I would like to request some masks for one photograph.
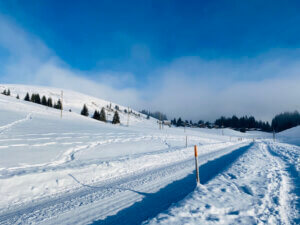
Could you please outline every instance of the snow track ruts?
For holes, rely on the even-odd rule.
[[[82,224],[91,222],[91,220],[99,220],[95,224],[111,224],[115,221],[122,221],[122,224],[138,224],[149,218],[154,216],[161,211],[166,209],[173,203],[182,199],[195,188],[194,169],[194,159],[187,160],[167,165],[144,172],[138,172],[122,178],[92,186],[81,184],[82,188],[75,192],[64,194],[63,195],[44,199],[38,202],[16,207],[8,212],[3,212],[0,216],[0,224],[29,224],[34,221],[35,223],[52,224],[68,223],[71,224],[78,223]],[[204,182],[206,182],[222,171],[249,148],[252,144],[231,151],[231,153],[225,152],[223,156],[203,164],[200,168],[200,178]],[[212,172],[206,173],[209,170],[217,165],[217,169]],[[74,213],[80,217],[80,213],[85,217],[74,219]],[[70,175],[76,182],[81,183],[71,173]],[[207,157],[214,158],[213,155],[208,156],[213,153],[208,153]],[[127,216],[127,221],[123,218]]]
[[[15,121],[6,125],[0,127],[0,134],[2,134],[7,130],[20,123],[22,123],[29,120],[31,118],[31,114],[28,114],[25,118],[18,120]]]
[[[175,181],[169,184],[155,193],[147,194],[144,197],[141,202],[137,202],[130,207],[126,208],[115,215],[108,217],[103,220],[95,221],[93,224],[95,225],[110,224],[127,224],[129,225],[140,224],[144,221],[154,217],[159,213],[169,208],[172,204],[177,202],[181,200],[194,190],[196,186],[195,177],[195,172],[179,180]],[[199,170],[200,172],[200,180],[203,185],[230,166],[235,160],[249,149],[254,144],[251,144],[237,149],[216,159],[210,161],[200,166]],[[191,162],[193,167],[194,162]]]
[[[295,198],[291,199],[291,205],[290,207],[294,209],[295,215],[286,215],[289,211],[282,208],[281,213],[284,214],[283,218],[287,218],[286,219],[287,222],[289,220],[289,216],[293,218],[292,224],[299,224],[300,222],[300,217],[299,219],[300,213],[300,178],[299,174],[297,170],[293,164],[289,162],[289,160],[286,156],[281,154],[277,152],[270,146],[268,146],[268,150],[271,155],[278,161],[282,161],[282,164],[285,166],[281,169],[287,173],[290,179],[291,185],[292,183],[291,191]]]

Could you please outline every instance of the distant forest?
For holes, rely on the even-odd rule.
[[[271,131],[280,132],[289,129],[296,126],[300,125],[300,115],[298,111],[293,111],[295,112],[286,112],[276,115],[273,119],[271,125],[268,122],[256,121],[254,117],[252,116],[248,117],[246,116],[239,118],[238,119],[235,115],[230,118],[220,117],[222,118],[215,120],[215,124],[219,126],[230,127],[230,128],[239,129],[243,131],[247,129],[257,129],[268,132],[273,132]]]
[[[215,125],[219,126],[220,127],[227,127],[237,129],[243,132],[247,131],[245,130],[248,129],[255,129],[264,131],[268,132],[272,131],[272,128],[268,122],[258,121],[252,116],[249,117],[245,116],[239,118],[235,115],[230,118],[221,117],[215,121]]]
[[[287,129],[300,125],[300,115],[298,111],[293,112],[287,112],[276,115],[273,119],[271,125],[267,122],[262,121],[258,121],[252,116],[244,116],[239,118],[235,115],[231,117],[225,117],[223,116],[216,120],[215,123],[205,122],[201,120],[196,123],[186,120],[182,120],[180,116],[178,119],[174,118],[171,122],[172,126],[182,127],[186,126],[187,127],[197,127],[220,128],[230,128],[244,132],[248,130],[259,130],[267,132],[280,132]]]
[[[148,117],[152,117],[155,118],[159,120],[167,120],[167,116],[165,114],[158,111],[154,112],[152,112],[145,110],[141,110],[140,113],[147,115],[148,119],[150,118]]]
[[[275,131],[278,132],[300,125],[300,115],[298,111],[294,111],[296,112],[285,112],[277,115],[273,118],[272,123],[272,129],[273,127]]]

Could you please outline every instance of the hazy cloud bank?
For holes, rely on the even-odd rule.
[[[221,115],[231,116],[234,112],[238,115],[253,115],[261,119],[269,119],[276,113],[288,110],[300,109],[300,62],[298,49],[290,50],[274,50],[254,58],[233,60],[222,59],[214,60],[204,60],[198,57],[186,57],[180,58],[161,68],[153,68],[153,72],[149,74],[148,81],[143,88],[133,88],[136,82],[134,73],[123,73],[111,71],[96,71],[86,72],[74,70],[59,59],[52,50],[47,48],[38,38],[30,35],[4,17],[0,15],[0,56],[1,60],[0,67],[0,82],[51,86],[75,90],[139,109],[161,110],[169,115],[169,117],[180,116],[189,119],[196,119],[212,120]],[[86,75],[94,78],[89,80]]]

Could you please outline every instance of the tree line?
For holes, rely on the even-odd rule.
[[[46,96],[42,96],[42,99],[38,93],[33,93],[32,92],[31,97],[28,92],[27,92],[24,98],[25,101],[33,102],[34,103],[43,105],[48,107],[52,107],[56,109],[62,109],[62,104],[60,98],[55,104],[55,102],[53,103],[52,97],[46,98]]]
[[[300,115],[298,111],[293,111],[295,112],[285,112],[277,115],[273,118],[272,123],[272,127],[276,132],[280,132],[284,130],[289,129],[296,126],[300,125]]]
[[[101,111],[95,110],[93,115],[92,118],[103,122],[107,122],[106,115],[104,107],[102,107]],[[113,117],[112,124],[118,124],[120,123],[120,119],[119,114],[117,110],[118,107],[117,107]],[[81,111],[81,115],[85,116],[89,116],[89,111],[86,105],[85,103]]]
[[[215,121],[215,125],[220,126],[218,127],[223,127],[236,129],[241,131],[245,133],[246,129],[256,129],[261,130],[267,132],[269,132],[273,130],[269,123],[269,122],[258,121],[252,116],[245,116],[238,118],[238,117],[234,115],[235,116],[229,117],[227,118],[223,116]]]
[[[154,112],[152,112],[145,110],[141,110],[140,113],[142,113],[146,115],[147,115],[147,119],[151,119],[149,118],[152,117],[158,120],[166,120],[168,119],[166,115],[166,114],[163,113],[158,111]]]

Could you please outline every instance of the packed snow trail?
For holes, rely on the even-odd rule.
[[[115,218],[119,218],[118,215],[128,208],[131,210],[136,207],[142,209],[149,204],[156,206],[155,204],[161,205],[166,209],[170,204],[179,200],[194,189],[195,182],[194,175],[190,175],[194,170],[194,162],[192,157],[179,162],[159,167],[146,171],[137,172],[123,178],[91,185],[86,185],[80,182],[75,175],[69,174],[69,176],[82,186],[78,191],[55,197],[47,198],[43,200],[22,206],[16,207],[8,212],[7,211],[0,214],[0,224],[11,224],[20,223],[27,224],[33,222],[40,222],[44,224],[72,224],[77,223],[81,224],[88,223],[98,218],[103,219],[110,215],[115,215]],[[207,163],[210,164],[215,160],[220,160],[224,154],[229,154],[234,150],[242,153],[248,147],[239,147],[246,144],[239,144],[202,155],[199,162],[206,164],[208,160],[213,160]],[[150,212],[145,210],[144,216],[137,220],[140,224],[144,220],[159,213],[159,211]],[[165,203],[161,204],[156,200],[166,189],[170,195],[165,197]],[[77,215],[83,215],[83,218],[74,217],[74,212]],[[135,218],[136,214],[132,214],[130,218]],[[152,207],[159,210],[162,207]],[[216,174],[211,174],[211,178]],[[221,171],[217,169],[216,173]],[[109,219],[104,223],[108,223]],[[188,184],[188,189],[185,184]]]
[[[160,212],[165,210],[175,203],[182,199],[188,194],[194,190],[196,186],[195,176],[195,172],[179,180],[175,181],[165,187],[161,189],[157,192],[152,194],[144,193],[145,197],[140,201],[129,207],[119,212],[115,215],[109,217],[103,220],[100,220],[93,223],[94,225],[109,224],[125,224],[129,225],[140,224],[144,221],[156,215]],[[247,151],[252,145],[252,144],[239,148],[219,158],[209,161],[199,167],[201,183],[206,183],[229,166],[241,155]],[[189,166],[193,167],[193,160],[191,160]]]
[[[182,201],[155,217],[154,219],[146,221],[145,224],[249,224],[299,224],[299,169],[299,165],[295,164],[299,159],[300,154],[298,146],[297,151],[290,151],[293,147],[289,145],[275,144],[268,141],[262,141],[255,144],[251,148],[226,170],[205,184],[200,186]],[[297,167],[292,166],[295,170],[289,170],[290,165],[286,163],[288,161]],[[280,157],[284,155],[289,158],[284,160]],[[270,151],[274,151],[271,155]]]
[[[268,146],[268,149],[270,153],[274,156],[278,158],[278,160],[283,161],[284,166],[284,170],[288,173],[291,185],[291,190],[289,191],[293,194],[290,194],[294,197],[290,200],[290,207],[293,209],[289,211],[291,213],[290,217],[294,218],[292,222],[292,223],[296,224],[300,224],[300,151],[300,147],[298,147],[291,145],[279,143],[274,143],[270,142]],[[288,152],[284,149],[289,149],[289,151]]]

